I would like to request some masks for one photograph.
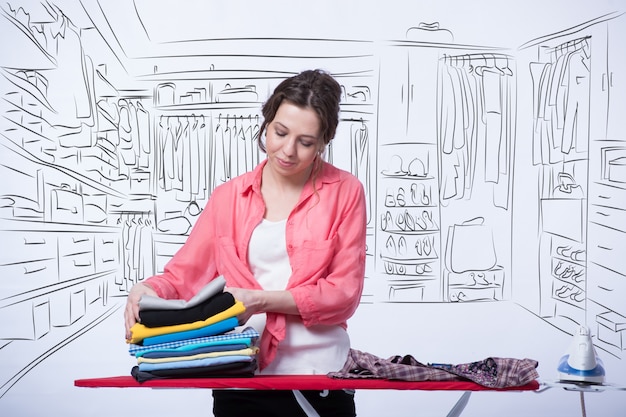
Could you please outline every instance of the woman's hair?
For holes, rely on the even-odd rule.
[[[339,119],[341,88],[338,82],[329,74],[321,70],[306,70],[281,82],[275,89],[273,93],[262,107],[263,120],[258,135],[258,142],[261,149],[265,152],[265,145],[261,139],[268,125],[274,118],[283,101],[287,101],[301,108],[310,108],[317,114],[320,124],[320,136],[325,146],[334,138]]]

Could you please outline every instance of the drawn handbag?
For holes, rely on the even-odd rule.
[[[84,211],[82,195],[72,190],[68,184],[63,184],[60,189],[54,189],[51,193],[51,221],[53,222],[77,224],[82,224]]]
[[[485,271],[494,267],[497,262],[492,230],[488,227],[484,225],[484,218],[479,217],[465,221],[461,224],[457,224],[450,226],[448,236],[446,255],[448,267],[452,272],[459,273],[470,271]]]

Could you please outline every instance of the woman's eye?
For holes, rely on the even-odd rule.
[[[275,131],[276,135],[277,135],[281,137],[287,136],[286,135],[286,133],[282,131],[277,130]]]
[[[314,143],[305,141],[301,141],[301,144],[305,147],[310,147],[314,145]]]

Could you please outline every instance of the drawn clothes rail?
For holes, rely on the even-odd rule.
[[[589,138],[589,106],[590,48],[587,38],[566,43],[555,47],[549,54],[550,62],[530,62],[530,70],[533,82],[534,106],[533,163],[547,165],[560,162],[565,158],[576,159],[576,153],[587,153]]]
[[[189,202],[199,198],[204,198],[207,187],[207,169],[208,165],[206,148],[207,138],[207,130],[204,116],[161,116],[156,126],[157,150],[157,172],[159,187],[166,191],[177,190],[177,200]]]
[[[456,199],[469,199],[473,191],[479,186],[492,187],[495,204],[507,209],[509,197],[509,180],[511,165],[513,99],[511,89],[512,64],[507,56],[487,54],[454,57],[444,57],[440,62],[439,76],[440,82],[440,105],[438,121],[438,135],[440,144],[441,166],[441,183],[440,196],[443,203]]]

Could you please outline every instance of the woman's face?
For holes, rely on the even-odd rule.
[[[318,153],[322,149],[323,143],[320,137],[320,125],[318,116],[312,109],[299,107],[285,100],[279,107],[274,118],[268,125],[266,135],[266,149],[268,160],[268,165],[275,173],[294,181],[300,181],[305,182],[309,177],[313,163]]]

